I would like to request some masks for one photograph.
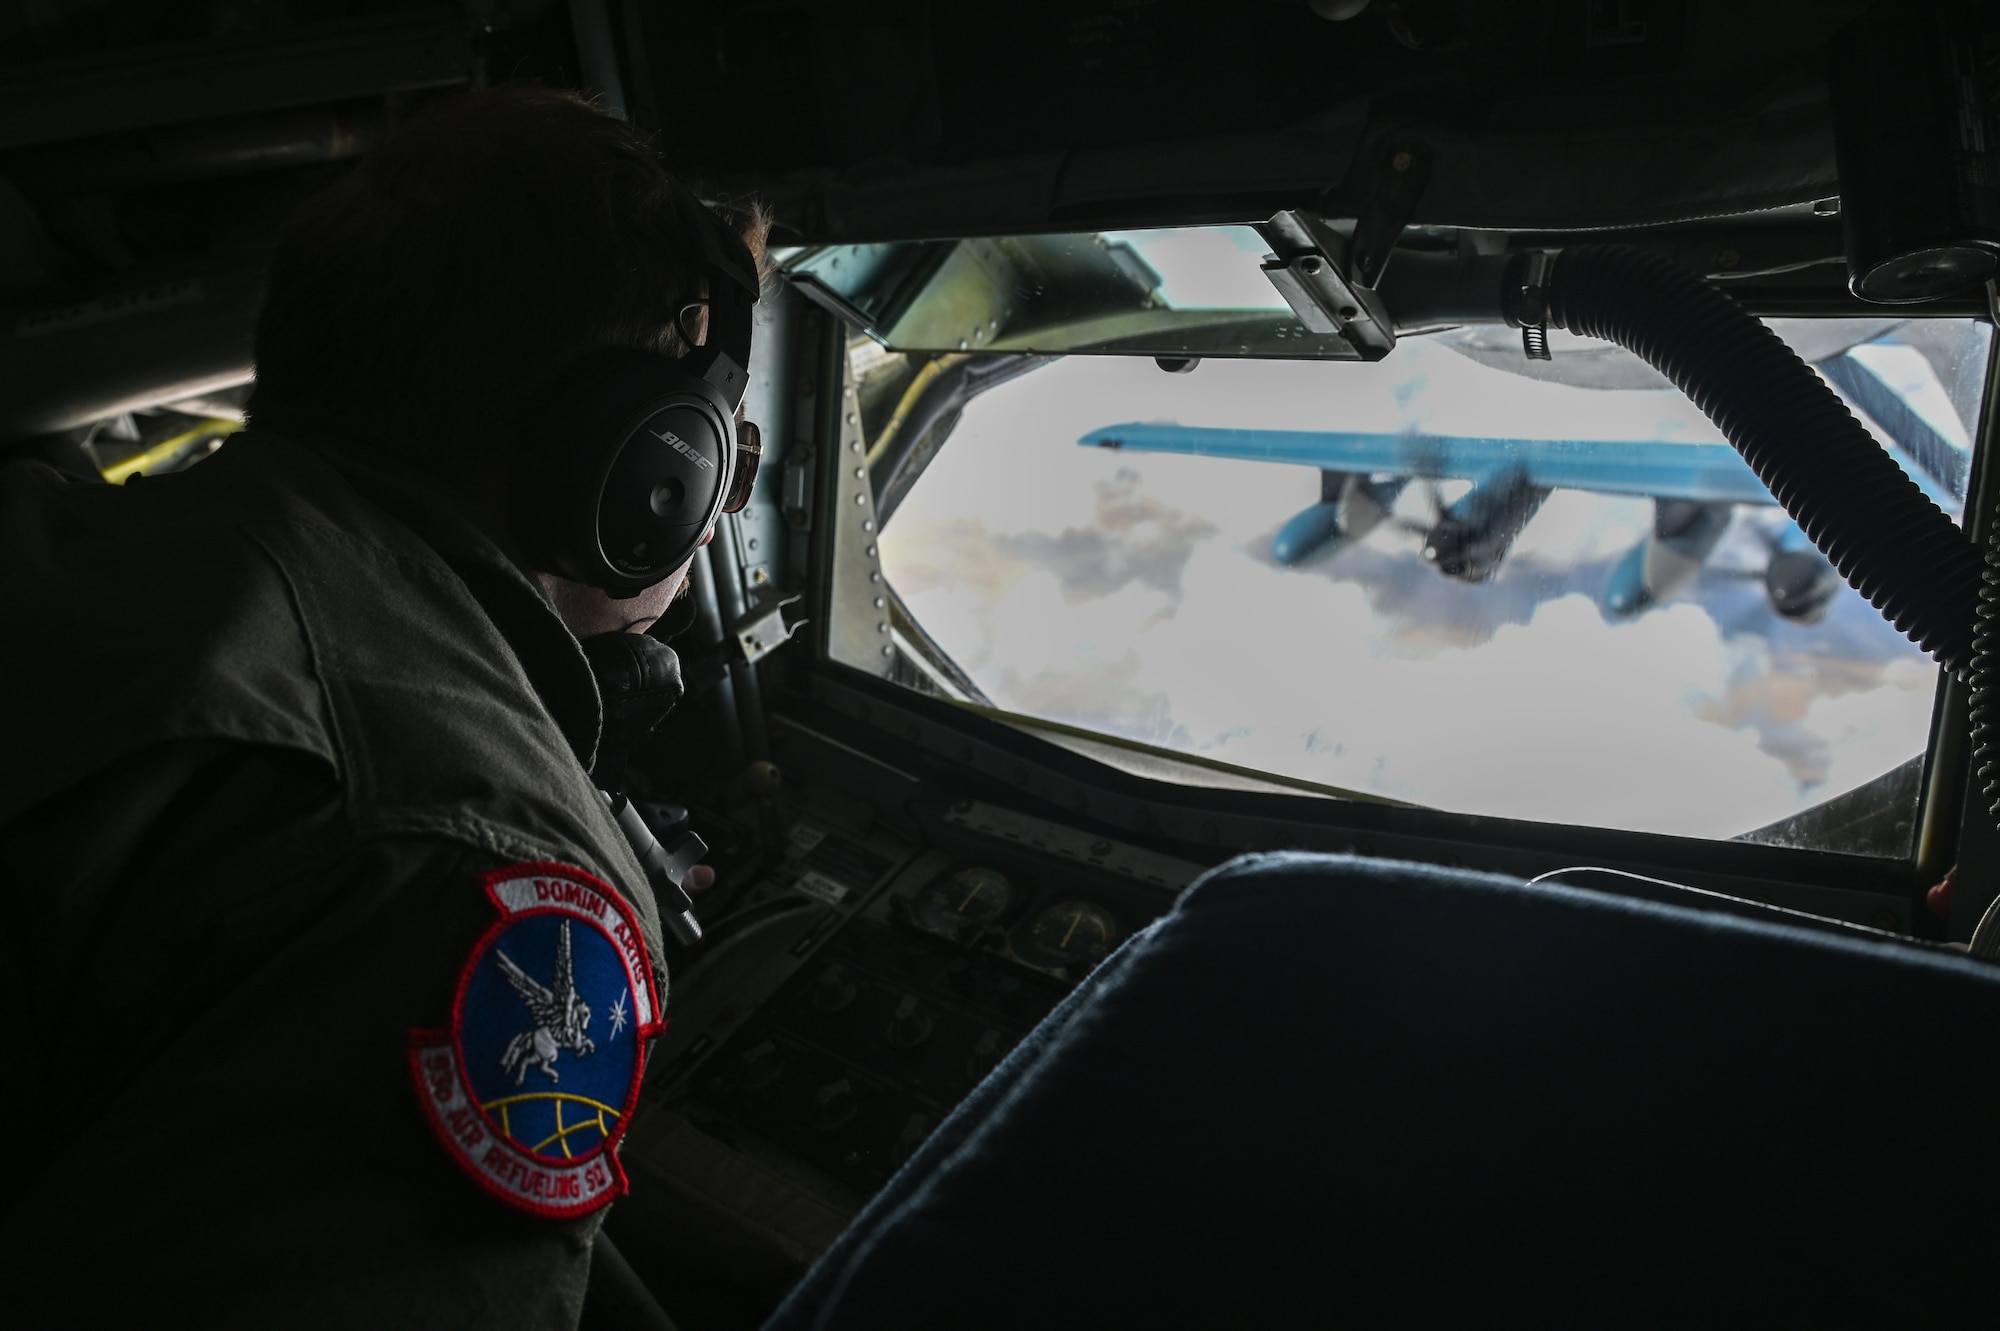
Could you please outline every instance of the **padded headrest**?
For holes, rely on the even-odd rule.
[[[1627,1325],[1876,1321],[1927,1325],[1975,1316],[2000,1234],[2000,1156],[1985,1145],[2000,1124],[2000,970],[1956,956],[1464,872],[1339,857],[1279,855],[1238,860],[1203,878],[1171,913],[1111,957],[946,1122],[806,1278],[769,1328],[898,1328],[1490,1324],[1521,1319]]]

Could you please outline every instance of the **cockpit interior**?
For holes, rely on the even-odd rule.
[[[689,696],[632,757],[634,804],[664,846],[706,849],[699,942],[670,944],[668,1026],[652,1051],[586,1327],[1263,1325],[1547,1321],[1958,1321],[1975,1301],[1994,1210],[1979,1146],[2000,1103],[1999,997],[1976,972],[2000,957],[1993,745],[2000,672],[1993,435],[2000,266],[2000,9],[1971,0],[1031,0],[997,8],[919,0],[41,0],[0,9],[0,452],[111,482],[201,465],[242,423],[262,267],[286,214],[430,101],[519,78],[581,89],[655,135],[662,160],[709,200],[761,199],[775,216],[745,406],[764,443],[755,493],[699,554],[672,630]]]

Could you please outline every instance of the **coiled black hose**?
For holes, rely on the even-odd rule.
[[[2000,821],[2000,744],[1996,744],[1996,735],[2000,735],[2000,523],[1994,523],[1987,534],[1969,675],[1970,697],[1968,716],[1972,738],[1972,760],[1975,777],[1992,818]],[[1979,955],[1994,955],[1991,945]]]
[[[1980,552],[1874,440],[1835,394],[1768,328],[1713,285],[1658,256],[1626,246],[1584,245],[1559,251],[1545,278],[1548,323],[1619,344],[1655,367],[1701,408],[1838,572],[1891,622],[1950,670],[1963,671],[1972,663],[1975,620],[1984,596]],[[1509,296],[1518,310],[1520,296],[1511,277]]]

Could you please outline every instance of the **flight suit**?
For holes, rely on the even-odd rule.
[[[0,1322],[17,1326],[66,1324],[564,1326],[576,1320],[599,1213],[562,1221],[522,1213],[478,1188],[421,1115],[409,1061],[413,1030],[446,1026],[461,968],[496,914],[481,876],[514,862],[555,862],[610,883],[637,917],[651,965],[661,955],[657,912],[641,870],[586,774],[599,729],[599,697],[581,649],[517,559],[433,479],[340,449],[247,431],[194,469],[121,487],[75,484],[34,463],[0,468],[0,987],[9,1033],[0,1056],[0,1119],[10,1151],[0,1203]]]

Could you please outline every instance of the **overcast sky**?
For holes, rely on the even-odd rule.
[[[1631,621],[1609,621],[1597,603],[1612,566],[1650,527],[1652,503],[1559,490],[1523,533],[1495,580],[1477,587],[1448,581],[1420,560],[1417,537],[1390,526],[1332,558],[1297,570],[1277,566],[1268,553],[1277,526],[1320,496],[1314,468],[1080,448],[1078,436],[1113,423],[1156,420],[1208,426],[1456,433],[1506,437],[1720,439],[1696,408],[1676,392],[1604,392],[1526,380],[1414,338],[1378,365],[1208,361],[1190,375],[1164,375],[1146,359],[1072,357],[978,398],[882,537],[884,568],[914,614],[1000,706],[1224,761],[1460,811],[1710,837],[1737,835],[1860,784],[1924,749],[1937,671],[1852,592],[1816,627],[1789,625],[1770,614],[1759,577],[1777,510],[1743,508],[1700,580],[1676,601]],[[1948,400],[1906,356],[1893,362],[1925,409],[1964,441]],[[1406,490],[1398,512],[1421,523],[1437,498],[1419,483]]]

